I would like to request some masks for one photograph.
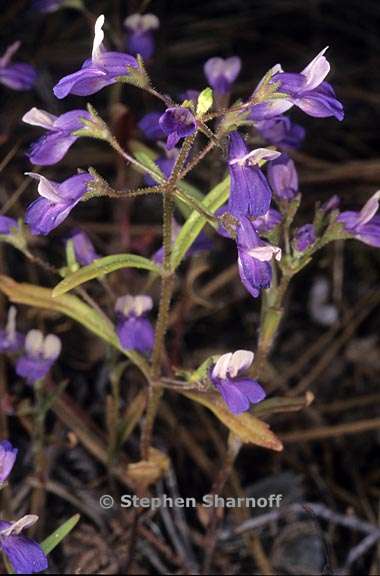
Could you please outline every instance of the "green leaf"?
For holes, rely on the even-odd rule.
[[[59,544],[63,541],[66,536],[71,532],[80,520],[80,514],[75,514],[69,519],[65,522],[56,530],[49,536],[40,544],[43,551],[47,555]]]
[[[171,266],[175,270],[181,262],[185,255],[204,227],[207,222],[207,218],[194,210],[190,216],[182,227],[180,232],[174,244],[171,259]],[[230,179],[227,177],[210,191],[204,198],[200,205],[209,212],[214,213],[228,198],[230,186]]]
[[[121,347],[118,337],[112,324],[107,317],[102,315],[75,296],[67,294],[53,297],[51,289],[41,287],[26,283],[19,283],[6,276],[0,275],[0,291],[7,295],[11,302],[28,305],[57,312],[65,315],[75,320],[109,344],[121,352],[130,359],[132,363],[136,365],[147,378],[149,377],[149,366],[143,357],[133,350],[126,350]]]
[[[219,395],[214,392],[201,392],[191,391],[184,391],[179,392],[192,400],[203,405],[207,408],[244,443],[252,443],[259,446],[277,451],[282,451],[283,446],[280,440],[271,430],[268,424],[255,417],[248,412],[239,415],[235,415],[230,412],[224,402]]]
[[[203,116],[212,106],[213,102],[213,92],[211,88],[207,87],[200,93],[198,99],[196,112],[199,117]]]
[[[138,268],[161,274],[161,268],[149,259],[133,254],[117,254],[97,259],[92,263],[67,276],[53,289],[53,297],[62,295],[88,281],[105,275],[122,268]]]

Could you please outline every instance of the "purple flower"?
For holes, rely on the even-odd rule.
[[[243,375],[251,366],[254,356],[252,352],[244,350],[239,350],[233,353],[228,353],[223,355],[218,359],[213,368],[210,375],[210,379],[222,396],[230,411],[234,414],[240,414],[249,409],[250,403],[255,404],[261,401],[265,398],[266,394],[260,384],[254,380]]]
[[[152,112],[147,114],[139,121],[138,126],[148,140],[152,140],[154,141],[159,140],[165,138],[165,134],[161,128],[159,121],[162,114],[159,112]]]
[[[99,257],[90,239],[86,233],[77,229],[71,236],[70,239],[73,243],[75,257],[78,263],[83,266],[86,266],[90,264]]]
[[[236,79],[241,69],[241,61],[239,57],[231,57],[227,59],[216,57],[207,60],[204,66],[204,72],[209,84],[217,94],[225,94],[229,92],[233,83]]]
[[[270,144],[275,145],[280,148],[298,148],[301,144],[305,137],[305,129],[301,126],[292,122],[287,116],[281,115],[266,120],[258,121],[254,125],[262,137],[270,143]]]
[[[61,352],[61,341],[56,335],[48,334],[45,338],[40,330],[33,329],[28,332],[25,339],[25,354],[19,358],[16,364],[16,373],[21,377],[25,378],[28,384],[32,384],[36,381],[42,379],[49,371]]]
[[[5,216],[0,215],[0,235],[8,235],[12,233],[12,229],[18,229],[18,222],[13,218]]]
[[[166,109],[166,110],[159,120],[159,124],[164,133],[168,136],[166,145],[168,150],[172,149],[179,141],[182,138],[188,137],[196,131],[196,121],[192,112],[187,108],[178,106]]]
[[[337,221],[343,225],[345,231],[357,239],[369,245],[376,247],[380,247],[380,217],[377,213],[379,207],[380,193],[380,189],[367,201],[360,212],[352,211],[347,211],[343,212],[338,216]]]
[[[255,150],[249,152],[247,147],[243,139],[237,131],[230,133],[229,140],[229,151],[228,155],[229,163],[229,169],[231,180],[230,194],[228,204],[228,208],[229,212],[238,217],[242,215],[255,217],[263,215],[268,211],[271,200],[271,190],[266,178],[259,167],[259,163],[265,159],[270,159],[278,157],[281,153],[263,148]]]
[[[0,441],[0,485],[6,481],[13,467],[18,453],[18,449],[14,448],[10,442],[6,440]]]
[[[287,96],[280,98],[270,96],[262,102],[252,106],[250,116],[251,120],[264,120],[282,114],[295,105],[311,116],[318,117],[327,117],[334,116],[341,121],[344,117],[343,105],[337,99],[334,91],[330,84],[324,81],[330,70],[330,65],[324,55],[327,47],[315,57],[301,73],[284,73],[280,65],[276,65],[270,72],[271,76],[269,84],[278,83],[277,92]],[[262,80],[252,96],[257,96],[264,87]]]
[[[90,119],[90,115],[87,111],[78,109],[63,114],[57,117],[45,111],[33,108],[22,117],[23,122],[32,125],[41,127],[48,131],[47,134],[42,137],[32,145],[27,155],[32,163],[40,165],[49,165],[54,164],[61,160],[78,137],[73,133],[83,128],[82,119]]]
[[[270,232],[280,224],[282,220],[282,214],[275,209],[269,208],[268,212],[264,215],[254,219],[252,222],[255,229],[259,234],[265,234]]]
[[[272,271],[270,262],[274,257],[277,261],[281,259],[281,249],[265,242],[259,238],[251,221],[245,217],[241,217],[237,230],[238,265],[240,277],[243,284],[250,294],[254,297],[258,297],[261,289],[269,288],[272,280]]]
[[[210,250],[212,247],[212,242],[203,230],[197,237],[190,248],[186,253],[186,256],[191,256],[200,253],[200,252]],[[164,248],[162,247],[153,255],[152,259],[156,264],[160,265],[163,263],[164,255]],[[181,229],[180,225],[173,219],[172,224],[172,242],[174,243]]]
[[[39,12],[44,13],[51,13],[58,10],[65,1],[66,0],[33,0],[32,5],[32,9]]]
[[[124,53],[105,51],[102,42],[104,37],[104,33],[102,29],[104,22],[104,15],[100,15],[96,21],[94,39],[92,53],[92,57],[84,62],[80,70],[61,79],[56,85],[53,90],[56,97],[62,99],[71,93],[76,95],[83,96],[94,94],[106,86],[114,84],[120,77],[128,75],[128,67],[138,68],[138,64],[134,57]]]
[[[38,516],[34,515],[27,515],[15,522],[0,521],[0,547],[5,554],[12,565],[13,569],[16,574],[30,574],[42,572],[48,568],[48,564],[47,557],[38,543],[22,535],[22,530],[30,527],[38,520]]]
[[[289,201],[293,199],[298,194],[298,175],[293,160],[283,153],[281,156],[268,163],[268,179],[274,193],[279,199]]]
[[[338,209],[340,204],[340,199],[338,195],[334,195],[331,197],[325,202],[320,206],[320,209],[325,212],[329,212]]]
[[[7,325],[6,323],[5,329],[0,329],[0,352],[15,352],[19,351],[22,347],[24,343],[24,336],[16,330],[16,319],[17,311],[15,307],[11,306],[8,312]]]
[[[158,17],[152,14],[148,14],[142,15],[137,13],[131,15],[124,20],[124,25],[128,31],[127,48],[130,53],[136,56],[139,54],[144,60],[152,57],[155,50],[155,44],[153,31],[159,29],[159,21]]]
[[[87,173],[82,173],[71,177],[61,183],[49,180],[40,174],[34,173],[25,173],[35,179],[39,180],[38,188],[38,192],[41,197],[34,201],[27,209],[25,221],[29,226],[33,235],[47,235],[52,230],[61,224],[86,192],[88,183],[93,178]]]
[[[310,116],[319,117],[328,117],[333,116],[341,121],[344,117],[343,106],[337,99],[333,89],[330,84],[324,81],[330,70],[330,64],[324,55],[328,47],[326,47],[316,56],[300,74],[279,72],[272,77],[272,82],[281,82],[278,91],[288,95],[289,108],[294,104]]]
[[[121,346],[125,349],[135,350],[143,354],[150,354],[153,348],[154,342],[154,330],[152,324],[145,316],[153,307],[153,301],[149,296],[143,295],[135,296],[127,295],[117,299],[115,308],[117,315],[117,324],[116,329]]]
[[[0,59],[0,83],[14,90],[30,90],[34,85],[37,78],[37,74],[33,66],[28,64],[19,62],[11,63],[13,56],[20,46],[20,42],[18,41],[8,47],[3,55]]]
[[[311,224],[307,224],[295,230],[294,239],[294,245],[295,249],[299,252],[303,252],[305,251],[316,242],[316,234],[314,226]]]

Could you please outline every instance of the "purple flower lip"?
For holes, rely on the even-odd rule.
[[[196,131],[196,120],[192,112],[187,108],[179,106],[168,108],[160,118],[159,120],[159,124],[164,133],[168,136],[166,145],[168,150],[171,150],[178,143],[180,139],[188,137]]]
[[[380,215],[376,214],[379,208],[380,194],[380,190],[373,194],[365,204],[360,212],[350,211],[343,212],[338,216],[337,221],[343,225],[344,230],[355,238],[371,246],[380,247]]]
[[[235,131],[230,134],[229,139],[229,154],[228,154],[230,178],[231,178],[230,193],[228,204],[228,209],[230,213],[237,217],[244,216],[257,217],[263,215],[268,211],[271,200],[271,190],[266,178],[260,169],[258,164],[265,159],[277,158],[281,154],[272,150],[262,148],[257,150],[249,151],[243,139],[239,133]]]
[[[153,308],[153,302],[150,296],[142,295],[135,296],[127,295],[117,299],[115,309],[117,316],[117,324],[116,329],[121,346],[125,349],[135,350],[142,354],[150,354],[153,349],[154,343],[154,330],[150,321],[146,318],[146,314]]]
[[[36,108],[32,108],[23,116],[22,121],[28,124],[41,127],[45,129],[47,133],[32,145],[27,155],[32,163],[40,165],[51,165],[56,163],[62,159],[78,137],[74,133],[84,127],[82,119],[90,119],[90,114],[85,110],[73,110],[63,114],[58,117]]]
[[[18,41],[8,47],[3,55],[0,59],[0,83],[14,90],[30,90],[36,82],[37,78],[37,73],[33,66],[25,63],[17,62],[11,63],[13,56],[19,48],[21,43]]]
[[[8,313],[7,323],[5,329],[0,329],[0,352],[5,352],[12,353],[17,352],[23,347],[24,341],[24,336],[16,330],[16,319],[17,311],[15,307],[11,306]]]
[[[259,296],[261,289],[269,288],[272,280],[272,270],[270,262],[273,258],[278,261],[281,259],[281,249],[261,240],[257,234],[251,221],[246,217],[241,217],[237,230],[238,265],[240,278],[244,286],[251,295],[255,298]]]
[[[18,449],[14,448],[10,442],[6,440],[0,441],[0,485],[6,481],[15,463],[18,451]]]
[[[258,382],[241,375],[249,369],[253,361],[254,355],[251,351],[239,350],[233,353],[228,353],[221,356],[215,364],[210,374],[210,378],[212,382],[222,396],[230,411],[234,414],[238,415],[249,409],[250,403],[256,404],[264,399],[266,395],[265,392]]]
[[[16,364],[16,373],[21,377],[25,378],[28,384],[32,384],[36,381],[42,379],[48,372],[60,354],[61,350],[61,341],[55,334],[49,334],[45,337],[40,330],[33,329],[29,331],[25,339],[25,354],[19,358]]]
[[[241,60],[237,57],[231,57],[227,59],[223,59],[218,57],[213,57],[206,62],[204,66],[204,72],[210,86],[214,89],[216,93],[225,94],[229,92],[233,83],[236,79],[240,72],[241,66]]]
[[[29,514],[14,522],[0,521],[0,547],[7,557],[11,564],[16,574],[32,574],[44,571],[48,568],[48,563],[47,558],[40,545],[28,538],[22,535],[22,531],[32,526],[39,518],[35,515]]]
[[[39,181],[38,190],[40,197],[36,200],[28,207],[25,218],[25,222],[30,228],[33,235],[47,235],[55,228],[64,221],[76,204],[81,200],[82,196],[86,193],[88,184],[92,178],[88,173],[82,173],[71,177],[61,183],[48,180],[46,177],[36,173],[25,173],[29,176]]]
[[[56,85],[53,90],[56,97],[60,99],[64,98],[70,93],[75,95],[84,96],[94,94],[106,86],[116,83],[118,78],[129,74],[129,67],[138,68],[138,64],[136,60],[133,56],[122,53],[105,51],[103,45],[104,33],[102,29],[104,22],[104,15],[100,15],[96,21],[94,39],[91,59],[86,60],[83,64],[80,70],[61,79]]]

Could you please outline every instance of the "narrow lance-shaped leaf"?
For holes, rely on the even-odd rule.
[[[41,546],[45,554],[48,555],[57,545],[61,543],[64,539],[75,527],[80,519],[80,514],[75,514],[65,522],[56,530],[41,543]]]
[[[252,443],[259,446],[277,451],[281,451],[283,446],[279,438],[271,431],[269,425],[247,412],[240,415],[233,415],[228,409],[221,398],[216,393],[210,392],[205,393],[193,391],[183,391],[182,394],[192,400],[201,404],[206,407],[244,443]]]
[[[161,268],[149,259],[133,254],[117,254],[97,259],[87,266],[81,268],[77,271],[69,275],[60,282],[53,290],[53,297],[61,295],[90,280],[101,277],[117,270],[125,268],[135,268],[147,270],[159,274],[161,273]]]
[[[191,246],[203,229],[207,222],[207,218],[197,211],[193,211],[191,215],[182,227],[180,232],[174,244],[171,257],[171,264],[173,269],[177,268],[180,263]],[[230,182],[229,177],[227,177],[208,193],[200,204],[205,209],[209,212],[214,213],[218,208],[224,204],[228,197],[230,186]]]

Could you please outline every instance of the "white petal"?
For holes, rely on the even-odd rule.
[[[232,357],[232,353],[231,352],[223,355],[218,359],[213,369],[212,373],[212,377],[215,378],[225,379],[227,377],[227,373],[229,366],[230,361]]]
[[[259,148],[249,152],[248,154],[242,157],[233,159],[230,163],[230,165],[236,164],[243,165],[249,164],[250,165],[256,165],[260,163],[264,160],[273,160],[281,156],[281,152],[275,151],[271,149],[265,148]]]
[[[97,60],[103,51],[102,47],[102,43],[104,39],[104,33],[102,29],[104,24],[105,18],[103,14],[97,18],[94,29],[94,38],[92,52],[92,60],[95,61]]]
[[[253,352],[245,350],[238,350],[232,354],[229,365],[228,370],[229,375],[233,378],[237,376],[239,372],[246,370],[250,367],[253,361],[254,357]]]
[[[12,522],[10,526],[0,532],[2,536],[8,537],[15,534],[17,535],[21,533],[25,529],[29,528],[37,522],[39,518],[37,515],[32,514],[28,514],[23,517],[16,522]]]
[[[281,248],[267,244],[269,245],[255,247],[246,252],[252,257],[262,262],[271,261],[274,257],[277,261],[281,260],[282,253]]]
[[[373,194],[366,203],[363,207],[359,214],[358,220],[357,221],[357,225],[362,225],[368,223],[374,216],[377,212],[379,208],[380,190],[379,190]]]
[[[28,124],[36,126],[40,126],[46,129],[50,129],[53,125],[57,117],[43,110],[34,107],[22,116],[22,121]]]
[[[57,358],[61,351],[62,346],[61,341],[57,336],[53,334],[46,335],[43,345],[43,356],[45,359],[49,359],[53,360]]]
[[[153,305],[153,301],[151,297],[146,295],[139,295],[134,298],[134,310],[137,316],[141,316],[142,315],[146,312],[152,309]]]
[[[160,24],[159,20],[157,16],[153,14],[145,14],[142,18],[142,25],[144,30],[151,30],[158,29],[160,25]]]
[[[62,202],[62,198],[58,195],[54,186],[51,181],[50,181],[45,177],[39,174],[28,172],[24,174],[34,179],[39,181],[38,187],[38,191],[39,195],[45,198],[54,204],[58,204]]]
[[[27,333],[25,341],[25,348],[27,352],[30,356],[38,356],[43,350],[44,337],[41,331],[36,329],[32,329]]]
[[[324,53],[328,50],[328,45],[314,58],[302,72],[302,73],[306,78],[306,83],[303,89],[311,90],[315,88],[321,84],[328,74],[330,70],[330,64],[324,56]]]

